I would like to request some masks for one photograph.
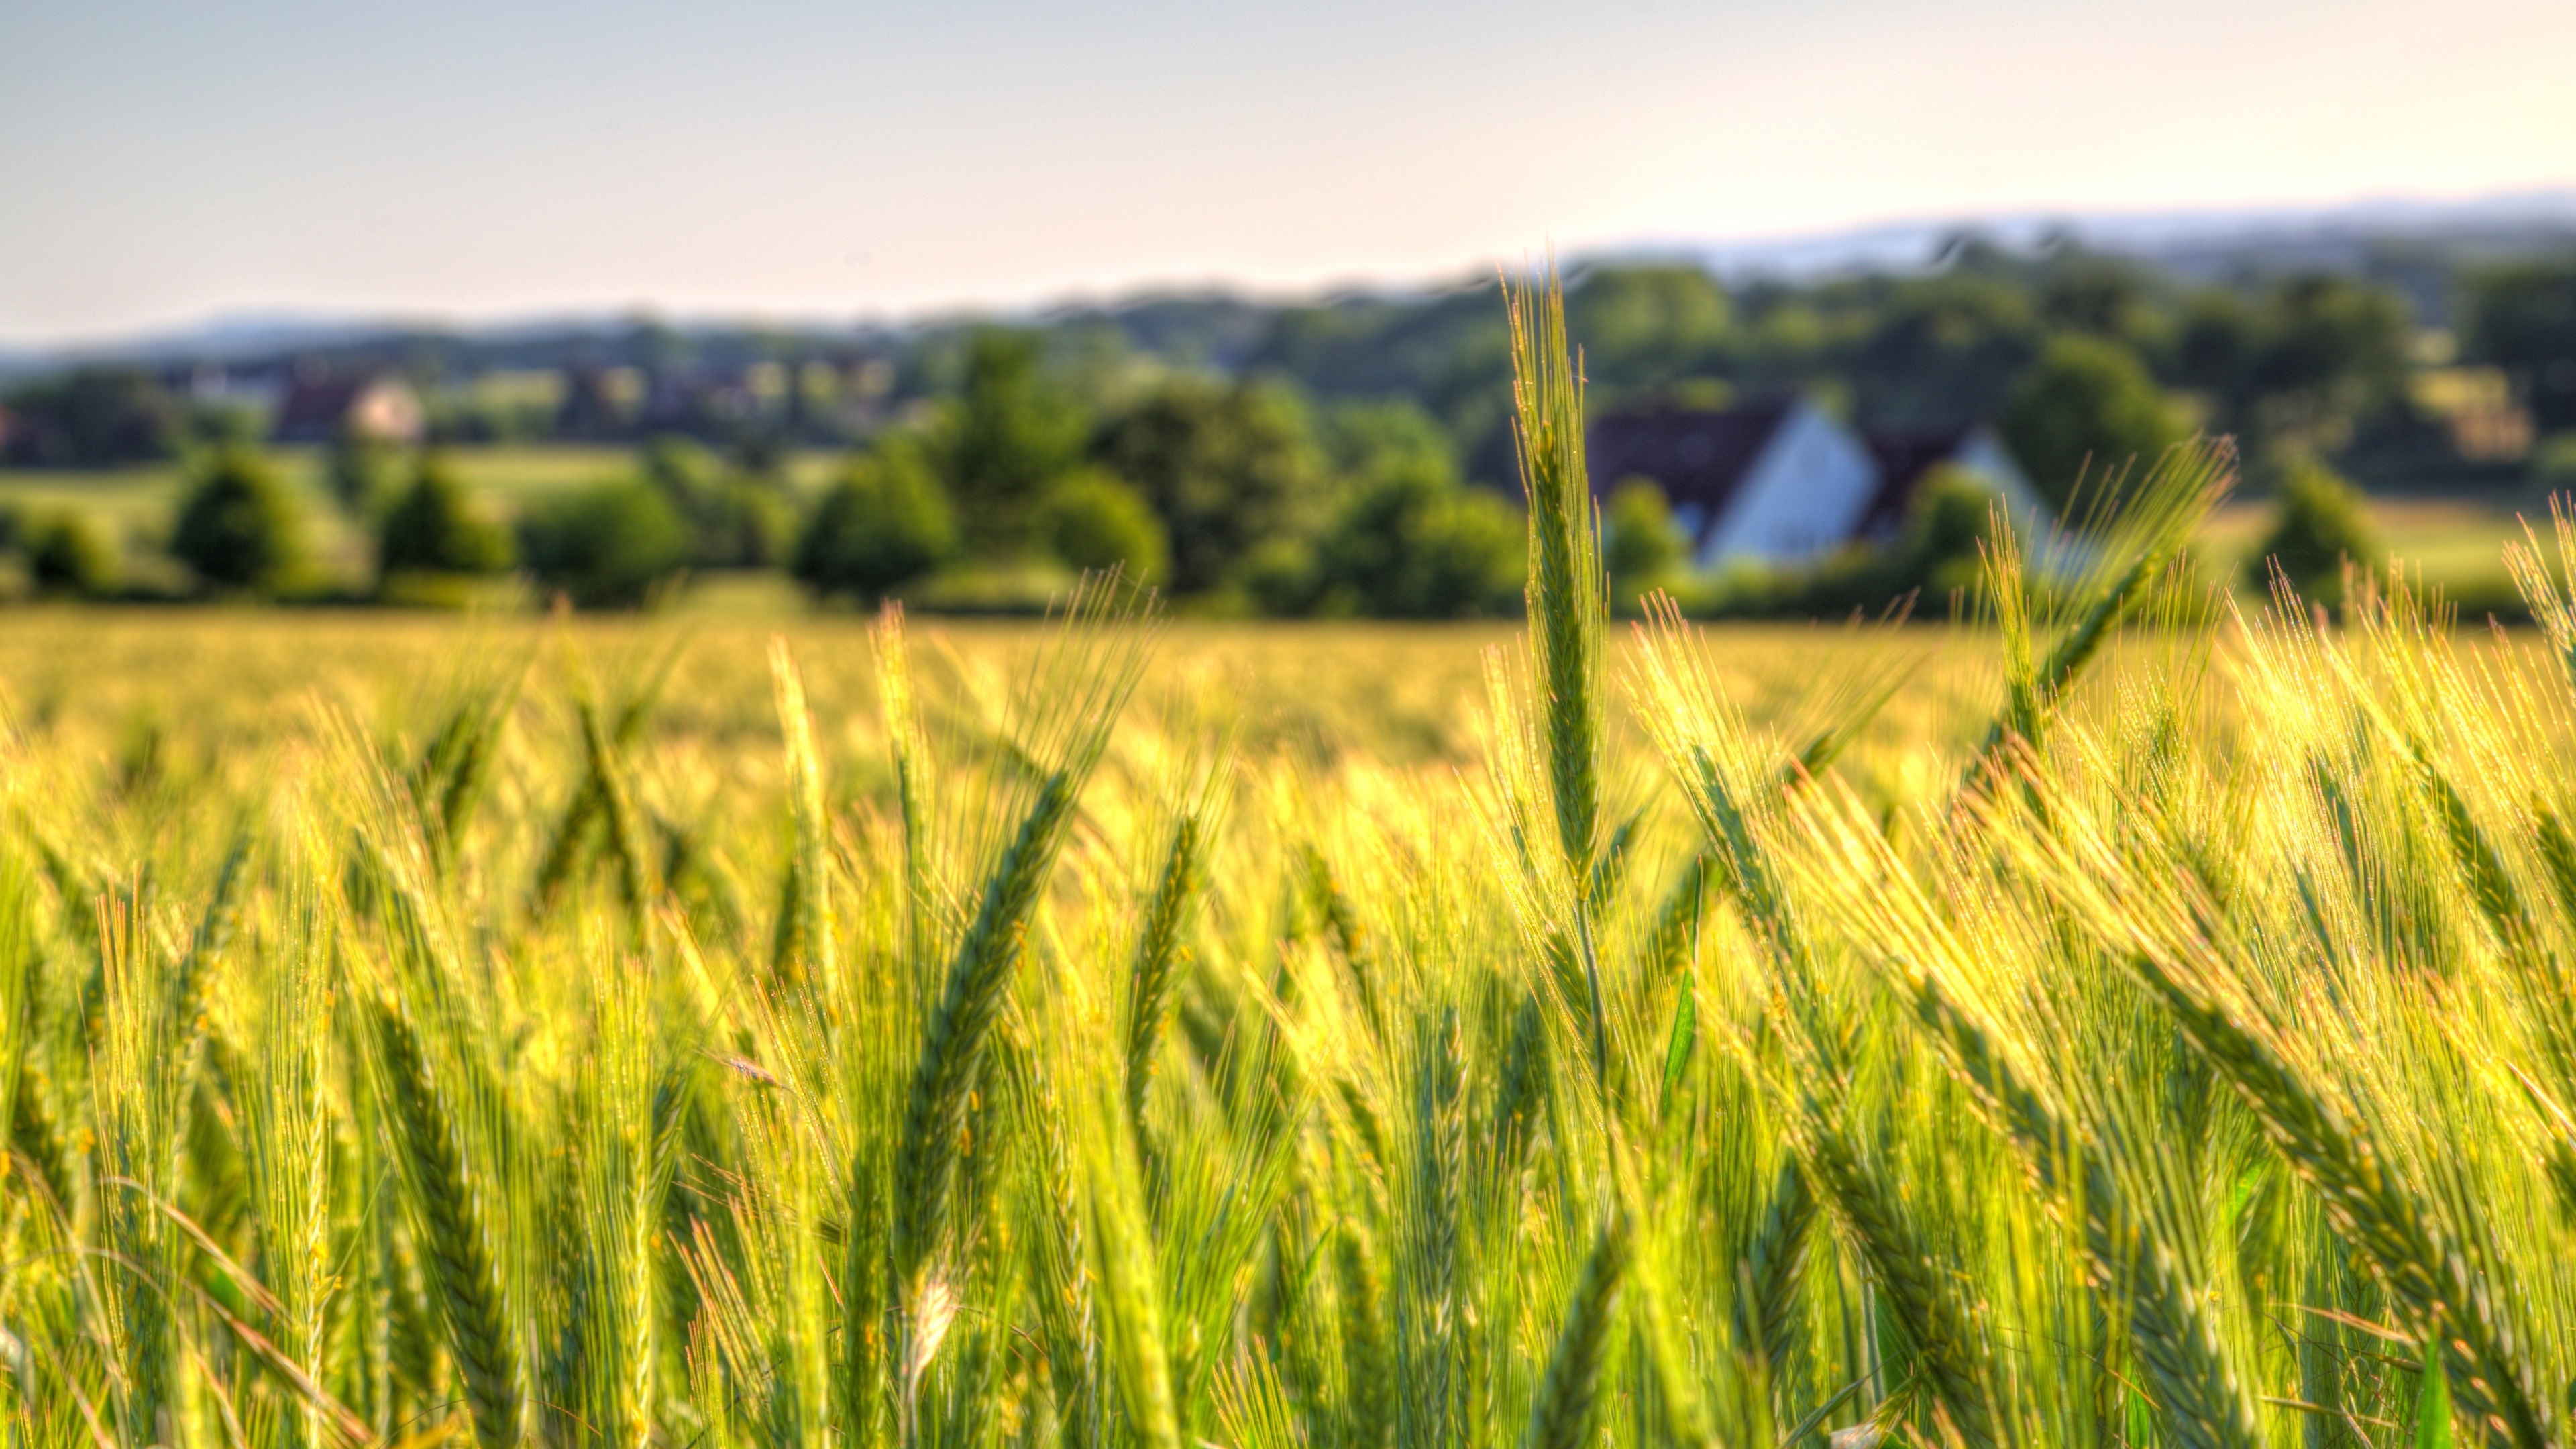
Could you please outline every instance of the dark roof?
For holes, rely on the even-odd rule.
[[[1699,508],[1702,536],[1724,511],[1755,462],[1797,404],[1795,397],[1779,397],[1712,412],[1661,408],[1608,415],[1593,423],[1588,442],[1588,469],[1596,494],[1602,496],[1630,477],[1645,477],[1659,484],[1674,509]]]
[[[279,404],[270,428],[273,434],[282,439],[328,437],[335,433],[362,390],[374,379],[367,377],[345,377],[333,379],[312,380],[298,379],[292,382]]]
[[[1863,439],[1879,469],[1879,486],[1856,531],[1861,537],[1888,538],[1901,529],[1916,487],[1935,465],[1955,457],[1973,430],[1974,424],[1943,428],[1871,431]]]

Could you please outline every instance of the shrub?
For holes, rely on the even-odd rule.
[[[1526,552],[1518,512],[1496,494],[1463,486],[1439,470],[1419,466],[1391,469],[1362,487],[1317,547],[1317,607],[1323,611],[1400,618],[1452,618],[1507,611],[1519,583]]]
[[[2554,434],[2544,439],[2533,451],[2530,464],[2533,481],[2550,493],[2576,493],[2576,430]]]
[[[1168,383],[1105,426],[1095,444],[1095,459],[1141,492],[1166,529],[1171,551],[1170,581],[1177,592],[1191,593],[1223,586],[1255,547],[1272,540],[1308,535],[1321,520],[1324,479],[1308,416],[1293,395],[1276,387],[1185,378]]]
[[[186,432],[184,410],[150,374],[131,367],[89,367],[19,389],[6,399],[13,419],[1,457],[13,464],[49,467],[90,467],[167,458],[177,452]]]
[[[30,578],[39,593],[87,598],[103,597],[115,591],[119,569],[117,550],[92,519],[78,512],[64,512],[40,521],[27,531],[27,565]]]
[[[1079,471],[1056,485],[1039,512],[1040,539],[1057,559],[1073,568],[1086,571],[1120,570],[1122,578],[1137,583],[1158,583],[1168,571],[1169,545],[1159,519],[1137,491],[1102,471]]]
[[[1644,592],[1669,585],[1683,564],[1687,541],[1676,525],[1662,488],[1651,480],[1637,477],[1623,482],[1613,491],[1607,510],[1603,557],[1613,600],[1623,606],[1631,606]]]
[[[179,511],[173,534],[172,553],[193,572],[203,588],[219,593],[273,595],[286,586],[303,560],[297,504],[272,464],[260,454],[240,447],[217,450],[200,469]]]
[[[2004,414],[2003,430],[2014,454],[2040,492],[2063,514],[2074,501],[2079,482],[2101,480],[2125,468],[2148,468],[2185,436],[2181,423],[2134,352],[2116,341],[2072,334],[2056,339],[2016,384]]]
[[[818,598],[845,595],[870,603],[926,575],[957,554],[957,525],[938,482],[918,447],[899,439],[853,461],[817,507],[798,545],[791,570]]]
[[[688,541],[680,518],[660,492],[642,481],[623,479],[599,483],[533,508],[521,523],[520,538],[522,557],[538,579],[584,608],[631,608],[647,602],[657,588],[678,577],[688,561]]]
[[[2268,561],[2277,560],[2284,575],[2304,598],[2333,605],[2343,599],[2343,562],[2369,567],[2378,562],[2381,549],[2370,528],[2363,500],[2347,482],[2322,463],[2302,455],[2280,465],[2279,510],[2273,530],[2246,564],[2246,577],[2253,588],[2269,587]]]
[[[400,486],[401,449],[387,442],[358,433],[344,433],[333,445],[327,465],[327,479],[334,499],[351,518],[370,518],[383,508]]]
[[[1902,588],[1921,590],[1927,601],[1976,587],[1983,567],[1983,549],[1995,539],[1997,495],[1992,487],[1960,469],[1944,463],[1922,481],[1909,505],[1902,559]]]
[[[404,572],[455,574],[490,574],[509,567],[512,550],[508,532],[477,513],[465,487],[450,463],[434,453],[424,458],[410,490],[386,517],[380,536],[379,569],[384,576]]]

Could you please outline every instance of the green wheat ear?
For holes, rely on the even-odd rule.
[[[1610,1342],[1614,1309],[1630,1259],[1630,1228],[1622,1213],[1601,1228],[1574,1291],[1533,1406],[1523,1442],[1524,1449],[1584,1449],[1590,1439],[1595,1403]]]
[[[503,1301],[500,1249],[489,1222],[489,1193],[465,1152],[462,1123],[431,1066],[415,1028],[397,1007],[381,1001],[371,1008],[377,1074],[429,1286],[464,1387],[480,1449],[514,1449],[520,1438],[524,1401],[516,1342]]]

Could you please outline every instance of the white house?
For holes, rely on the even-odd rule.
[[[1735,559],[1794,564],[1852,543],[1885,543],[1900,534],[1917,487],[1942,463],[1989,481],[2016,523],[2027,526],[2042,505],[1994,429],[1983,424],[1934,432],[1873,434],[1866,440],[1811,400],[1792,395],[1714,412],[1660,409],[1609,415],[1595,424],[1590,434],[1589,473],[1602,494],[1631,477],[1649,478],[1661,487],[1702,568]]]

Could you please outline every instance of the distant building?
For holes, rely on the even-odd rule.
[[[1879,469],[1880,486],[1855,535],[1874,544],[1893,541],[1902,532],[1916,492],[1938,467],[1948,466],[1984,484],[2002,500],[2007,517],[2023,526],[2046,516],[2045,504],[1995,428],[1981,421],[1964,427],[1926,430],[1882,430],[1869,433],[1865,442]]]
[[[1630,477],[1644,477],[1661,486],[1700,567],[1736,559],[1799,562],[1853,541],[1879,493],[1881,470],[1868,449],[1841,422],[1803,396],[1767,399],[1717,412],[1658,409],[1604,417],[1590,431],[1588,463],[1596,487],[1605,493]]]
[[[272,437],[279,442],[328,442],[346,436],[403,444],[417,443],[426,431],[426,412],[419,395],[403,380],[387,375],[336,378],[297,376],[289,383],[278,404],[270,429]]]
[[[1589,472],[1604,495],[1626,479],[1643,477],[1660,486],[1691,543],[1693,561],[1702,568],[1740,558],[1777,563],[1799,562],[1853,543],[1885,544],[1900,536],[1918,488],[1943,464],[1983,481],[2000,496],[2011,519],[2024,524],[2041,515],[2042,502],[1999,435],[1985,423],[1939,430],[1874,432],[1864,439],[1808,398],[1787,395],[1714,412],[1661,408],[1608,416],[1595,423],[1589,439]]]

